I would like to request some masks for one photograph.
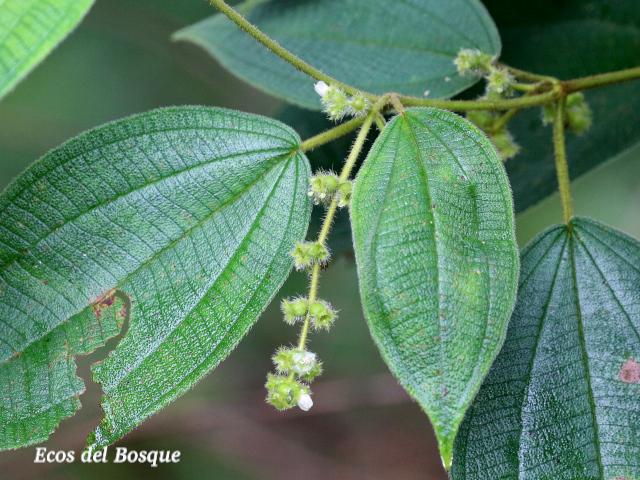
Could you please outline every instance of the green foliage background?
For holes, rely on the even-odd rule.
[[[272,305],[247,338],[225,363],[190,393],[136,430],[123,444],[131,448],[182,449],[182,463],[155,470],[156,478],[195,478],[206,472],[212,478],[239,479],[294,478],[304,472],[304,478],[363,478],[446,479],[427,421],[417,405],[411,403],[387,372],[367,332],[358,298],[355,265],[349,255],[343,255],[325,274],[321,290],[341,311],[341,317],[331,337],[319,334],[312,348],[322,353],[327,372],[315,388],[318,406],[311,414],[278,414],[263,404],[263,381],[272,347],[288,340],[292,332],[281,322],[277,304]],[[56,145],[86,129],[126,115],[165,105],[198,104],[222,106],[276,116],[283,105],[231,77],[199,50],[187,44],[172,44],[171,33],[213,13],[205,1],[137,0],[99,0],[80,28],[0,104],[0,188],[30,163]],[[640,147],[635,147],[579,179],[574,186],[576,213],[593,217],[640,238]],[[33,465],[34,448],[0,454],[0,469],[7,478],[85,478],[89,471],[95,480],[117,477],[123,480],[140,477],[147,469],[139,466]],[[90,384],[80,414],[64,422],[48,443],[47,447],[81,450],[87,433],[99,422],[98,386]],[[561,220],[561,209],[555,195],[523,213],[517,218],[517,235],[521,245],[546,226]],[[287,283],[280,295],[292,295],[304,288],[305,276],[296,274]],[[104,357],[105,349],[81,361],[80,374],[87,379],[89,361]]]

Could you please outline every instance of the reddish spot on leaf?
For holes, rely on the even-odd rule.
[[[619,379],[626,383],[640,383],[640,363],[636,362],[634,358],[629,358],[623,365],[619,373]]]
[[[98,299],[92,306],[93,312],[96,318],[99,319],[101,318],[103,310],[113,305],[115,298],[115,290],[110,290]]]

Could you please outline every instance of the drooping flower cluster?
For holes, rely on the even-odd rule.
[[[304,297],[296,297],[285,299],[280,303],[285,323],[292,325],[303,322],[304,337],[297,348],[289,347],[280,347],[272,357],[276,372],[268,374],[265,386],[267,390],[266,401],[279,410],[284,410],[296,406],[305,411],[309,410],[313,404],[311,394],[310,383],[322,373],[322,364],[317,358],[316,354],[309,351],[305,348],[307,330],[311,327],[315,330],[329,330],[337,318],[337,312],[327,301],[315,298],[315,293],[310,293],[310,298]],[[329,251],[322,242],[298,242],[291,254],[297,269],[312,271],[316,265],[323,265],[328,261]]]
[[[276,372],[268,374],[265,386],[267,390],[266,401],[279,410],[285,410],[296,406],[307,412],[312,406],[310,383],[322,373],[322,364],[314,353],[302,348],[280,347],[272,357]],[[281,306],[285,322],[291,325],[309,318],[311,326],[316,330],[323,329],[328,330],[338,315],[329,303],[323,300],[316,300],[310,301],[306,298],[299,297],[283,300]]]
[[[321,172],[311,177],[308,195],[312,198],[314,204],[318,205],[322,204],[327,205],[335,198],[339,207],[345,207],[349,205],[352,192],[352,182],[348,180],[342,182],[334,172]]]
[[[343,90],[336,86],[329,85],[323,81],[319,81],[314,86],[316,93],[320,96],[324,111],[332,121],[339,121],[348,116],[358,117],[366,114],[370,106],[369,100],[361,93],[353,95],[347,95]]]

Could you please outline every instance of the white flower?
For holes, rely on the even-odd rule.
[[[317,94],[321,97],[325,97],[325,96],[329,90],[330,87],[323,81],[317,81],[319,82],[315,83],[314,88]]]
[[[308,393],[302,393],[298,401],[298,406],[301,410],[305,411],[309,411],[313,405],[313,401],[311,397]]]
[[[291,369],[294,372],[299,375],[305,375],[311,372],[316,365],[317,361],[316,354],[308,351],[297,351],[293,353],[292,358],[293,363]]]

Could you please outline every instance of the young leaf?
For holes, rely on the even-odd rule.
[[[505,172],[489,140],[471,124],[454,114],[439,109],[408,109],[391,121],[376,141],[356,180],[351,215],[362,302],[372,335],[389,367],[407,391],[418,401],[433,423],[445,467],[450,465],[454,438],[465,413],[502,344],[515,299],[518,273],[518,256],[514,233],[513,205]]]
[[[41,1],[5,0],[0,3],[0,99],[4,96],[36,66],[77,26],[93,4],[95,0],[53,0]]]
[[[83,383],[75,376],[74,355],[89,352],[118,332],[125,317],[131,316],[128,332],[104,362],[94,366],[94,379],[102,385],[105,417],[91,441],[105,446],[126,434],[144,419],[178,397],[226,357],[253,324],[287,277],[293,263],[288,252],[306,233],[311,208],[307,193],[310,170],[306,157],[298,151],[298,134],[279,122],[258,116],[217,108],[181,107],[158,110],[135,116],[87,132],[46,155],[23,174],[0,198],[0,450],[44,441],[61,420],[78,409]]]
[[[475,83],[479,77],[458,75],[453,62],[460,48],[475,48],[496,56],[500,50],[500,40],[493,22],[480,2],[476,0],[414,0],[399,2],[384,0],[325,0],[317,1],[280,0],[263,2],[246,2],[238,8],[250,21],[299,57],[337,79],[361,89],[379,94],[393,91],[422,97],[428,90],[430,97],[450,97]],[[174,39],[190,41],[204,48],[234,74],[264,91],[309,109],[320,109],[320,103],[310,78],[276,56],[239,29],[224,16],[220,14],[179,31],[174,35]]]
[[[466,480],[491,478],[604,480],[640,478],[640,261],[640,242],[591,220],[574,219],[571,233],[563,226],[553,227],[534,240],[522,253],[522,272],[518,299],[504,347],[468,413],[456,442],[453,471],[453,480]]]

